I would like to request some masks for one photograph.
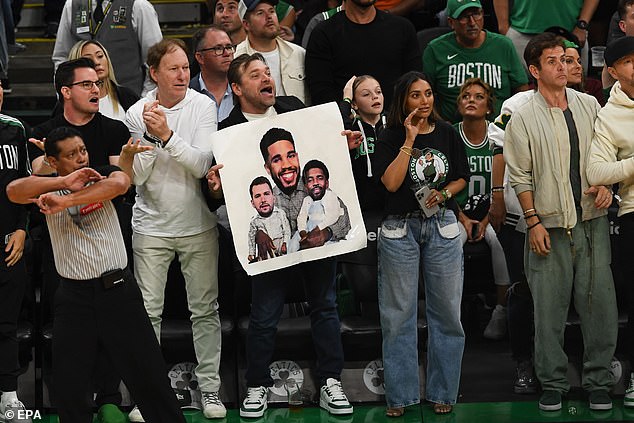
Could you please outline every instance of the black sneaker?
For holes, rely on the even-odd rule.
[[[529,360],[525,360],[523,361],[519,361],[516,370],[516,378],[514,384],[514,392],[517,394],[532,394],[537,392],[537,385],[534,374],[532,362]]]
[[[9,79],[1,79],[0,82],[3,89],[4,94],[10,94],[12,91],[12,89],[10,85]]]
[[[562,407],[561,393],[559,391],[551,390],[544,390],[540,398],[539,403],[539,409],[545,411],[559,411]]]
[[[607,391],[605,390],[596,390],[589,393],[589,405],[591,410],[599,411],[606,410],[611,410],[613,405],[612,406],[612,401]]]

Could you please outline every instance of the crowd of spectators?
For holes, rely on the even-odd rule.
[[[562,334],[571,301],[579,314],[585,344],[582,382],[592,410],[611,410],[609,366],[617,343],[616,302],[611,270],[606,209],[613,204],[613,186],[619,183],[621,236],[625,246],[632,233],[630,204],[634,149],[627,136],[634,95],[634,0],[619,0],[610,21],[596,11],[600,0],[446,0],[347,0],[343,1],[211,0],[212,24],[195,33],[190,48],[182,41],[162,38],[157,13],[147,0],[68,0],[47,30],[56,36],[53,58],[58,102],[52,119],[32,129],[15,119],[0,114],[0,165],[3,255],[0,283],[0,412],[23,408],[15,393],[17,380],[16,305],[22,300],[27,208],[14,203],[32,203],[30,224],[44,228],[42,262],[48,263],[47,282],[57,287],[53,357],[63,423],[85,423],[91,414],[92,385],[97,386],[97,406],[121,405],[118,385],[122,378],[138,404],[128,416],[131,422],[155,421],[157,401],[138,379],[164,364],[157,354],[168,267],[177,256],[185,279],[204,416],[221,419],[227,412],[219,397],[221,340],[218,299],[218,226],[230,232],[222,191],[221,164],[215,163],[210,135],[227,127],[333,101],[339,106],[361,211],[383,216],[378,244],[378,287],[388,416],[402,416],[408,406],[419,403],[417,327],[419,278],[423,277],[428,328],[425,395],[437,415],[451,413],[458,395],[465,336],[460,319],[465,243],[487,242],[491,251],[496,301],[483,337],[498,340],[508,335],[517,369],[515,393],[533,393],[541,386],[540,410],[558,411],[569,388]],[[268,369],[288,282],[303,281],[307,288],[321,407],[336,416],[354,412],[340,381],[344,359],[335,300],[337,258],[328,258],[254,276],[247,343],[247,393],[240,407],[241,417],[261,417],[266,412],[268,389],[273,383]],[[276,206],[294,223],[307,193],[292,133],[273,127],[259,144]],[[123,285],[130,291],[115,301],[141,301],[148,316],[115,339],[104,306]],[[304,228],[298,248],[315,248],[342,237],[350,227],[347,214],[324,227]],[[6,92],[9,45],[16,45],[4,3],[0,13],[0,75]],[[146,343],[134,353],[153,357],[138,370],[114,351],[138,331]],[[595,13],[601,16],[606,47],[604,67],[589,59]],[[250,261],[262,260],[277,253],[272,239],[257,229]],[[95,289],[93,321],[69,305],[82,298],[76,287]],[[69,348],[84,352],[83,370],[68,377]],[[445,32],[420,45],[421,34],[438,25]],[[634,376],[626,390],[624,406],[634,406]],[[91,261],[85,254],[103,238],[104,250]],[[164,396],[167,377],[156,377],[151,387]],[[112,422],[120,411],[112,406],[99,417]],[[160,404],[170,416],[176,404],[171,399]],[[123,311],[136,317],[140,302]],[[189,73],[193,63],[201,72]]]

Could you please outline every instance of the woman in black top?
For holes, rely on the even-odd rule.
[[[418,364],[417,329],[419,273],[424,277],[428,337],[426,399],[433,403],[434,413],[443,414],[451,412],[457,397],[464,344],[464,333],[460,320],[460,307],[463,279],[463,257],[453,195],[464,188],[469,177],[469,170],[464,149],[456,131],[448,124],[437,119],[434,110],[434,96],[428,79],[420,72],[408,72],[400,78],[395,87],[394,99],[388,115],[387,126],[380,135],[374,156],[375,173],[387,190],[384,216],[378,241],[379,268],[378,273],[379,303],[383,336],[383,355],[387,410],[388,417],[402,415],[406,406],[418,403],[420,390]]]

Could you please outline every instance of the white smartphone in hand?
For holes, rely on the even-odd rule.
[[[439,206],[435,205],[429,209],[426,205],[426,198],[430,195],[431,189],[426,185],[415,192],[416,199],[418,200],[420,208],[424,213],[426,217],[431,217],[439,211]]]

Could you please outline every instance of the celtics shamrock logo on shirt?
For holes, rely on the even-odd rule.
[[[427,148],[422,150],[414,148],[410,159],[409,172],[411,179],[416,183],[422,185],[427,185],[433,188],[438,186],[445,181],[448,171],[449,166],[447,157],[441,152],[435,149]]]

